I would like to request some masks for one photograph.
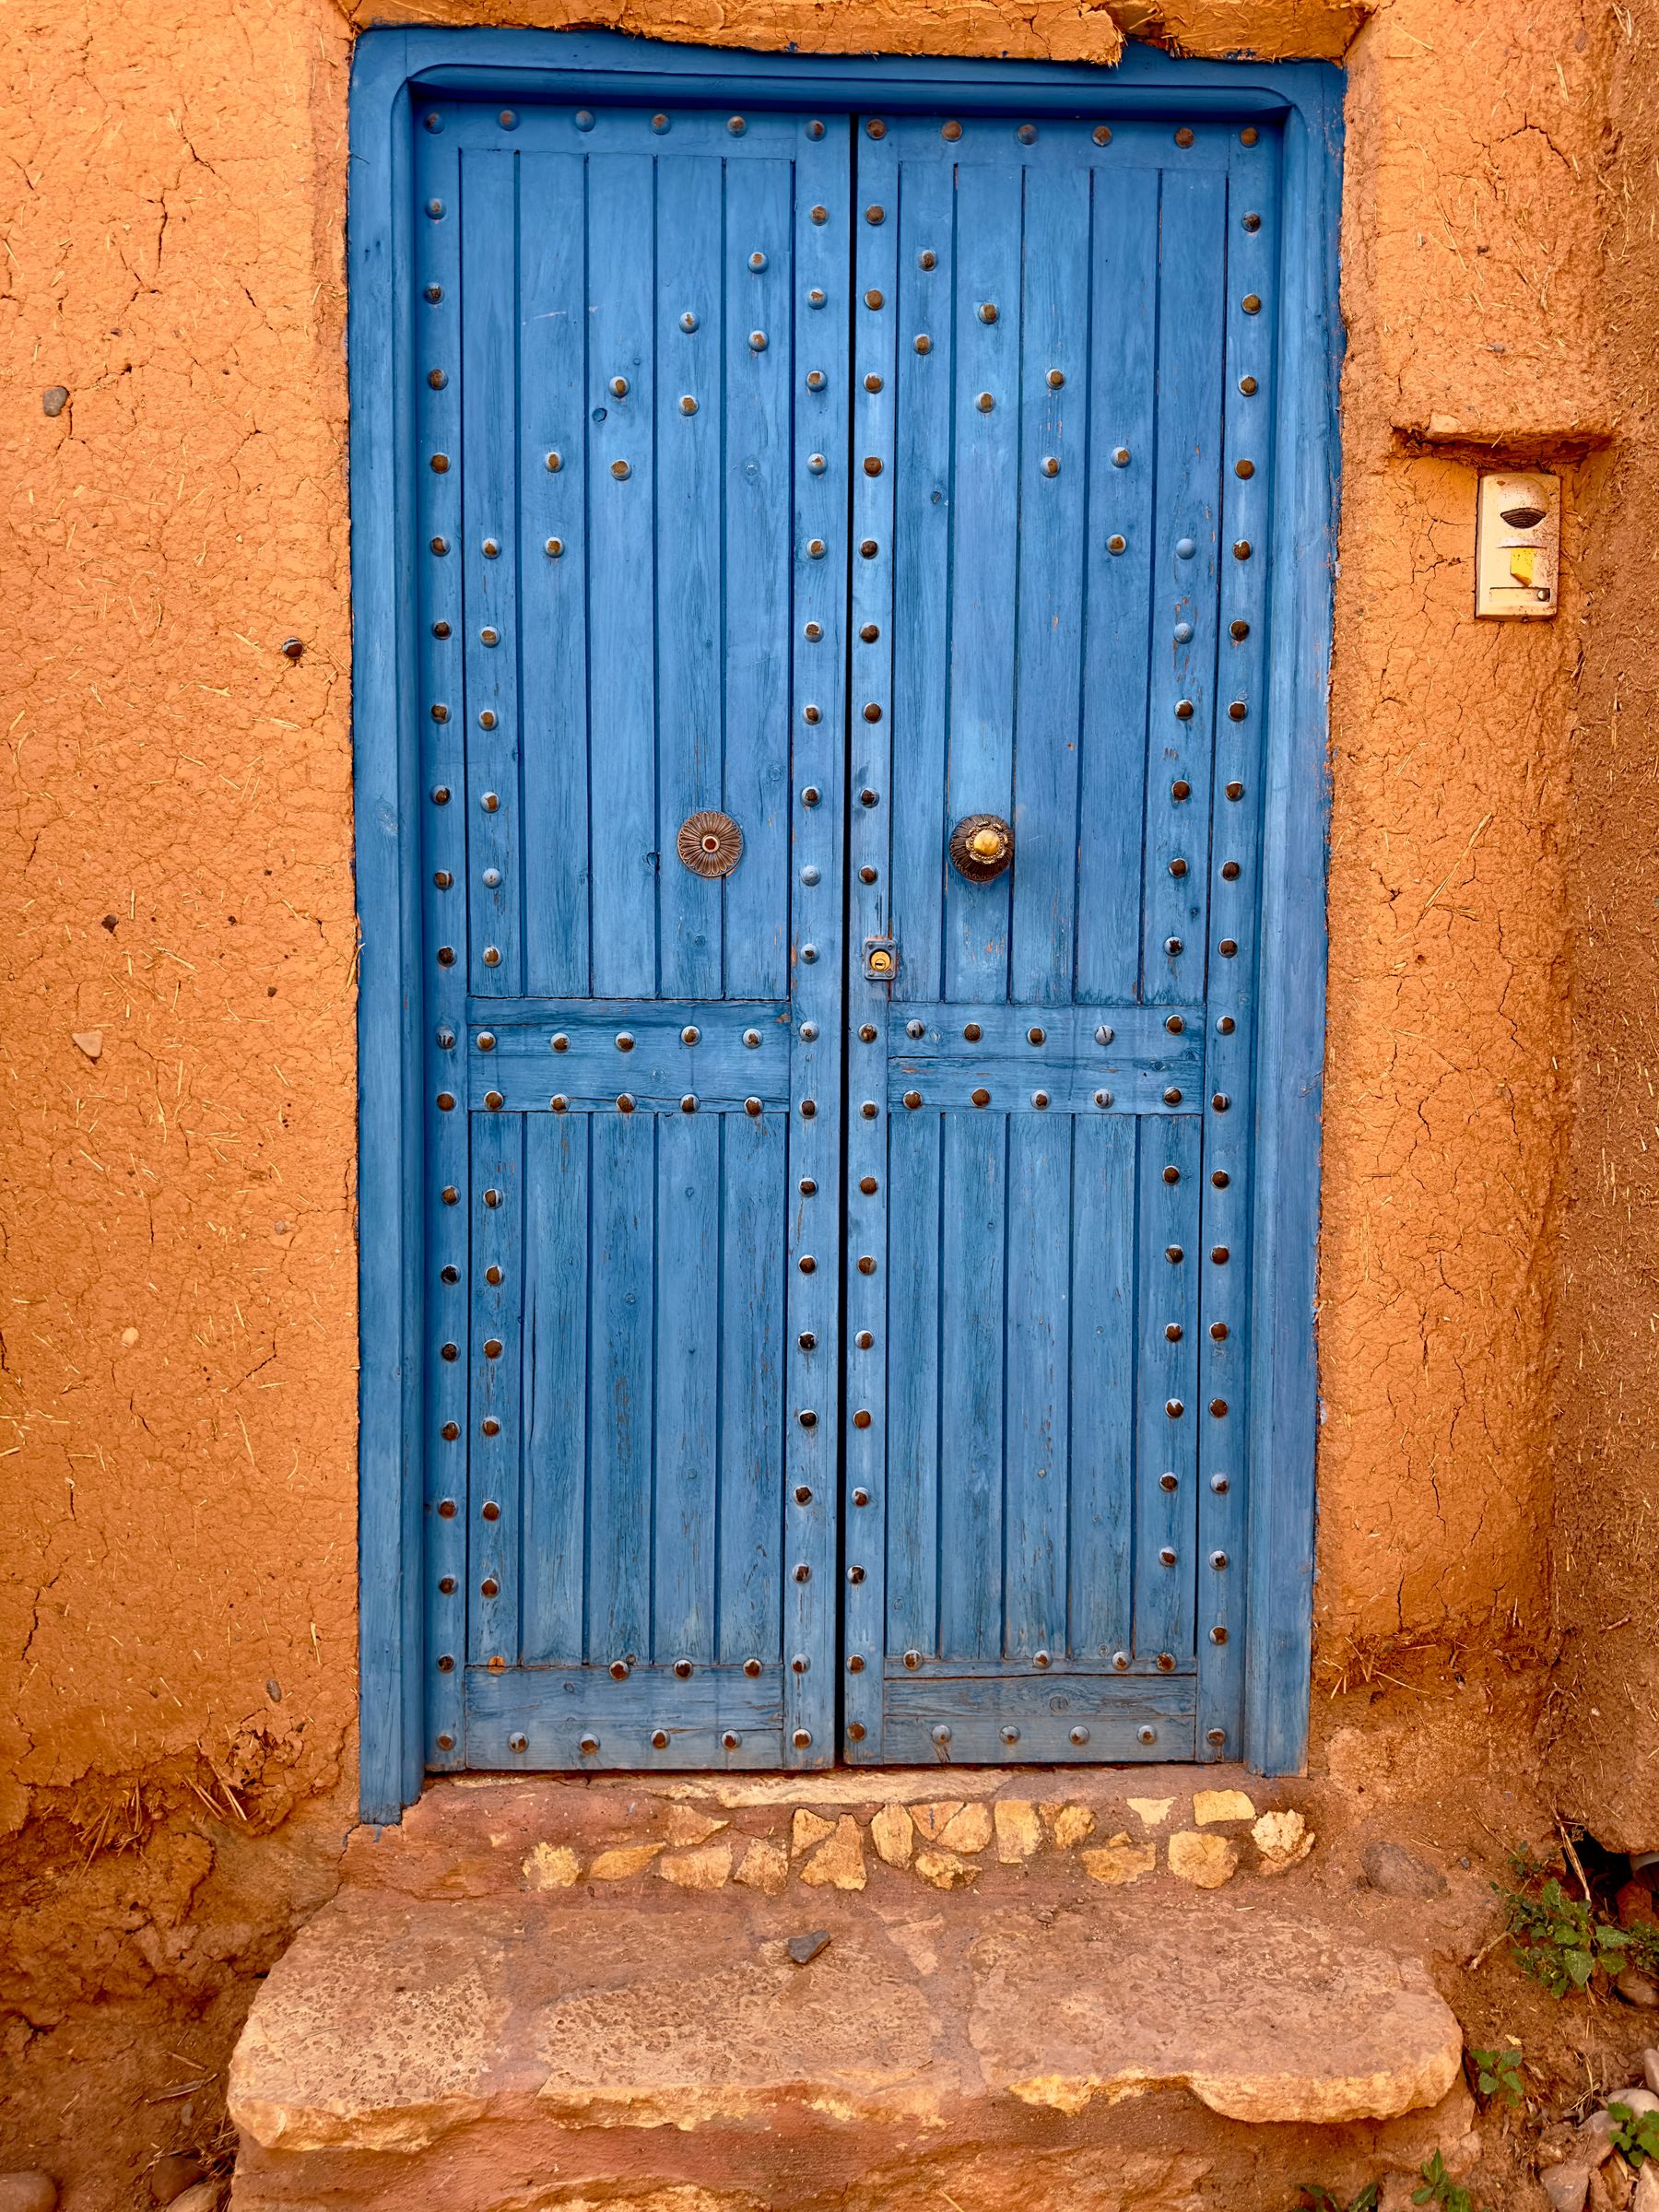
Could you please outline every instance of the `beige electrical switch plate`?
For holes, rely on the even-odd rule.
[[[1539,472],[1483,473],[1479,479],[1477,546],[1477,617],[1537,619],[1555,616],[1558,603],[1560,532],[1560,480],[1556,475]]]

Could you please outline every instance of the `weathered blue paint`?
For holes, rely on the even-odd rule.
[[[1305,1745],[1314,1412],[1312,1317],[1323,984],[1324,724],[1334,474],[1335,72],[1176,64],[1136,50],[1118,71],[708,53],[590,34],[378,31],[359,42],[350,242],[363,1119],[363,1803],[392,1818],[428,1765],[816,1765],[833,1756],[839,1674],[849,1759],[1225,1757],[1294,1767]],[[725,805],[748,843],[724,888],[680,869],[672,832],[695,805]],[[970,886],[944,860],[950,822],[981,808],[1012,815],[1015,869]],[[837,1285],[847,1253],[846,1466],[839,1468]],[[894,990],[863,979],[862,940],[896,935]],[[849,1191],[841,1203],[842,954],[846,951]],[[836,1643],[837,1508],[847,1618]],[[852,875],[841,867],[850,767]]]

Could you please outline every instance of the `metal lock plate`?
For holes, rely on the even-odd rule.
[[[897,977],[899,959],[896,940],[886,937],[874,937],[864,940],[864,973],[866,980],[890,984]]]
[[[1557,613],[1560,537],[1560,478],[1547,472],[1485,472],[1479,478],[1477,547],[1477,617],[1488,618],[1535,619],[1551,618]]]

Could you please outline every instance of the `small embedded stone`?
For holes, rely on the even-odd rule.
[[[724,1886],[731,1878],[733,1853],[729,1842],[717,1841],[693,1850],[666,1853],[656,1860],[654,1871],[659,1877],[680,1888],[709,1892]]]
[[[993,1809],[998,1860],[1005,1865],[1022,1864],[1037,1854],[1042,1843],[1042,1826],[1035,1806],[1025,1800],[998,1800]]]
[[[955,1800],[915,1806],[911,1809],[916,1829],[924,1840],[934,1841],[938,1840],[946,1828],[964,1807],[961,1800]]]
[[[224,2194],[222,2183],[212,2180],[204,2180],[192,2185],[173,2200],[172,2212],[218,2212]]]
[[[1064,1851],[1073,1849],[1087,1840],[1095,1831],[1096,1818],[1094,1812],[1087,1806],[1075,1804],[1043,1805],[1041,1809],[1057,1849]]]
[[[1194,1820],[1196,1827],[1236,1821],[1253,1821],[1256,1817],[1255,1807],[1251,1798],[1241,1791],[1230,1789],[1197,1791],[1194,1800]]]
[[[969,1855],[981,1852],[990,1843],[993,1831],[993,1819],[990,1808],[982,1803],[966,1804],[941,1830],[937,1841],[945,1849]]]
[[[1303,1816],[1294,1809],[1265,1813],[1254,1821],[1251,1832],[1259,1854],[1259,1870],[1265,1875],[1280,1875],[1307,1858],[1313,1846],[1314,1837]]]
[[[1124,1838],[1101,1846],[1084,1849],[1078,1853],[1079,1861],[1089,1878],[1110,1886],[1119,1886],[1139,1880],[1155,1870],[1157,1857],[1156,1845],[1152,1843],[1135,1844]]]
[[[880,1859],[889,1866],[903,1867],[909,1864],[914,1845],[914,1829],[908,1808],[900,1805],[889,1804],[881,1807],[870,1820],[871,1841]]]
[[[1224,1885],[1236,1872],[1239,1861],[1238,1844],[1226,1836],[1184,1830],[1171,1835],[1168,1846],[1168,1862],[1171,1873],[1200,1888],[1214,1888]]]
[[[1361,1866],[1368,1884],[1384,1895],[1427,1900],[1441,1895],[1447,1889],[1444,1876],[1424,1859],[1393,1840],[1378,1838],[1367,1843],[1361,1853]]]
[[[589,1869],[589,1879],[604,1881],[625,1879],[644,1871],[665,1848],[659,1841],[645,1844],[617,1847],[600,1853],[593,1861]]]
[[[767,1895],[781,1895],[787,1887],[789,1862],[786,1847],[779,1841],[762,1838],[750,1841],[734,1877],[738,1884],[759,1890]]]
[[[836,1822],[830,1839],[821,1844],[801,1870],[801,1881],[811,1886],[832,1886],[842,1890],[861,1890],[866,1886],[867,1875],[858,1822],[851,1817],[843,1817]]]
[[[54,418],[62,413],[69,402],[70,394],[68,388],[62,385],[55,385],[43,390],[41,396],[42,410],[47,418]]]
[[[21,2170],[0,2174],[0,2212],[53,2212],[58,2201],[57,2184],[51,2176],[39,2170]]]
[[[1649,2047],[1641,2052],[1641,2061],[1645,2081],[1650,2089],[1659,2092],[1659,2049]]]
[[[978,1877],[982,1868],[947,1851],[933,1849],[918,1852],[913,1862],[913,1871],[924,1880],[940,1890],[952,1890],[970,1887]]]
[[[186,2190],[203,2178],[203,2168],[200,2159],[188,2150],[167,2153],[151,2167],[147,2179],[151,2197],[158,2206],[171,2206]]]
[[[1643,2162],[1637,2175],[1635,2189],[1630,2202],[1630,2212],[1659,2212],[1659,2171],[1652,2159]]]
[[[832,1835],[835,1830],[835,1822],[806,1808],[796,1808],[793,1818],[790,1848],[792,1857],[798,1856]]]
[[[1156,1799],[1130,1797],[1127,1801],[1128,1807],[1139,1819],[1147,1830],[1156,1830],[1164,1825],[1175,1802],[1173,1796]]]
[[[1633,1968],[1627,1968],[1617,1976],[1614,1985],[1618,1994],[1629,2005],[1642,2009],[1659,2009],[1659,1985]]]
[[[707,1816],[682,1803],[675,1803],[670,1809],[665,1825],[666,1841],[672,1848],[689,1849],[703,1844],[730,1825],[727,1820]]]
[[[100,1028],[71,1032],[72,1041],[89,1061],[98,1062],[103,1048],[103,1033]]]
[[[1573,2161],[1543,2171],[1539,2176],[1540,2183],[1553,2212],[1583,2212],[1589,2188],[1591,2169],[1582,2162]]]
[[[795,1965],[804,1967],[823,1951],[831,1940],[830,1933],[824,1929],[788,1938],[785,1947],[788,1955]]]
[[[535,1845],[523,1861],[521,1870],[526,1887],[532,1889],[546,1890],[573,1887],[581,1876],[581,1863],[577,1853],[568,1847],[553,1845],[545,1841]]]

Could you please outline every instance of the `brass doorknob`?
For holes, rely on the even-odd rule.
[[[949,841],[949,858],[959,872],[971,881],[990,881],[1008,868],[1013,855],[1013,831],[1007,820],[994,815],[982,814],[965,817],[952,830]]]

